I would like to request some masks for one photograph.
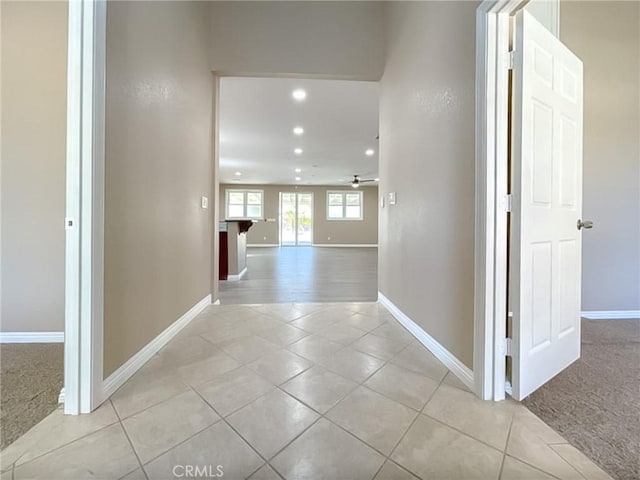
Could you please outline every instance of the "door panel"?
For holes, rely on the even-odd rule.
[[[306,193],[280,192],[280,243],[284,246],[311,245],[313,238],[312,234],[313,220],[313,193]]]
[[[511,237],[510,308],[513,313],[512,395],[520,401],[580,357],[580,316],[581,234],[575,224],[581,216],[582,184],[582,63],[555,37],[526,12],[522,10],[517,17],[514,76],[513,143],[513,204]]]

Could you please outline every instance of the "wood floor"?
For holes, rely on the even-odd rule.
[[[222,304],[257,304],[261,303],[360,302],[377,300],[377,248],[269,247],[256,247],[248,249],[247,257],[248,271],[240,281],[220,281],[220,299]]]

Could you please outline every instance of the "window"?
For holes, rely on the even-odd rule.
[[[363,220],[363,191],[327,191],[327,220]]]
[[[226,190],[226,219],[232,219],[243,218],[260,219],[264,218],[263,213],[263,190]]]

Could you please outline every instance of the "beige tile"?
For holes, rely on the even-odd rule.
[[[272,329],[261,332],[257,335],[269,341],[284,347],[285,346],[295,342],[308,335],[309,335],[309,332],[303,330],[287,324],[284,324]]]
[[[251,362],[262,356],[276,351],[280,349],[279,346],[260,337],[254,336],[220,344],[221,349],[231,357],[244,364]]]
[[[312,335],[302,339],[287,347],[287,349],[295,353],[311,360],[317,362],[321,359],[334,353],[344,347],[340,343],[332,342],[318,335]]]
[[[446,375],[442,381],[443,384],[468,392],[472,393],[470,389],[454,374],[450,370]]]
[[[144,467],[150,480],[165,480],[169,478],[174,478],[174,467],[188,465],[210,467],[212,474],[217,474],[219,466],[224,474],[221,478],[238,479],[245,479],[265,462],[224,422],[219,422],[167,452]],[[184,477],[184,471],[180,470],[175,473]]]
[[[504,452],[513,415],[512,409],[502,402],[482,401],[473,394],[445,385],[441,385],[423,410],[423,413],[459,430]]]
[[[114,406],[121,418],[125,418],[174,396],[190,389],[177,373],[171,371],[165,372],[161,372],[150,374],[137,373],[131,378],[121,387],[116,392],[111,398]]]
[[[440,381],[447,374],[448,370],[432,353],[422,346],[410,346],[391,359],[391,363],[395,364],[407,369],[434,379]]]
[[[268,464],[264,464],[259,470],[249,477],[249,480],[281,480],[281,478]]]
[[[376,302],[370,303],[351,303],[349,307],[350,310],[359,314],[371,316],[390,315],[390,314],[383,306]]]
[[[317,333],[325,329],[329,326],[334,324],[340,320],[340,316],[334,314],[326,311],[320,311],[300,318],[289,323],[288,324],[312,333]]]
[[[328,412],[326,417],[344,428],[386,455],[390,453],[416,417],[417,413],[401,404],[363,387],[359,387]]]
[[[261,357],[246,366],[271,381],[276,385],[283,383],[312,366],[314,364],[306,359],[286,350],[281,350]]]
[[[220,417],[193,391],[188,391],[128,418],[123,421],[124,426],[131,441],[142,463],[146,463],[198,432],[218,421]]]
[[[374,480],[418,480],[417,478],[406,470],[405,470],[389,460],[385,462],[385,463],[376,476]]]
[[[144,472],[140,467],[132,472],[121,478],[120,480],[147,480],[147,478]]]
[[[372,478],[384,461],[384,457],[369,447],[326,420],[321,419],[271,461],[271,465],[287,480],[343,479],[354,480],[367,480]]]
[[[331,371],[356,382],[361,383],[369,377],[386,363],[382,360],[347,347],[329,355],[318,359],[317,363]]]
[[[515,415],[511,429],[506,452],[510,455],[558,478],[565,479],[583,479],[581,475],[547,444],[549,440],[562,439],[532,414],[521,413]]]
[[[199,336],[191,336],[189,337],[178,337],[173,339],[164,346],[157,354],[158,359],[165,367],[176,368],[194,362],[200,359],[205,358],[213,354],[218,350],[209,342]]]
[[[438,383],[434,380],[391,364],[387,364],[374,374],[365,384],[369,388],[418,411],[422,409],[438,387]]]
[[[308,314],[304,309],[297,308],[294,304],[266,304],[264,305],[256,306],[252,308],[261,314],[274,317],[285,322],[289,322]]]
[[[611,477],[597,465],[581,452],[571,445],[567,444],[555,444],[550,447],[580,473],[583,475],[586,480],[611,480]]]
[[[385,319],[382,317],[366,315],[360,313],[356,313],[356,314],[344,320],[342,324],[351,326],[357,328],[366,332],[369,332],[374,329],[385,323]]]
[[[139,463],[119,423],[100,430],[73,442],[61,448],[16,467],[14,474],[14,479],[47,479],[83,479],[87,478],[104,479],[112,479],[121,477],[137,468]]]
[[[372,333],[378,336],[398,341],[404,343],[408,343],[414,339],[415,337],[411,334],[395,320],[392,320],[384,323],[371,332]]]
[[[5,466],[7,467],[6,469],[4,464],[2,467],[5,470],[0,473],[0,480],[13,480],[13,466],[11,465]]]
[[[488,446],[424,416],[420,415],[392,454],[390,458],[419,477],[427,479],[452,480],[464,479],[468,480],[475,479],[484,480],[497,479],[502,460],[502,453]]]
[[[243,367],[217,377],[211,381],[196,387],[196,389],[210,405],[212,405],[220,415],[225,416],[246,405],[260,396],[265,394],[275,388],[272,384],[247,368]]]
[[[365,332],[359,329],[337,322],[317,332],[321,336],[331,341],[337,342],[346,345],[350,344],[359,338],[365,335]]]
[[[215,353],[207,358],[184,366],[177,369],[177,372],[185,382],[192,386],[196,386],[208,381],[220,375],[233,370],[241,366],[240,362],[232,358],[224,352],[220,351]]]
[[[357,387],[356,383],[329,371],[319,366],[316,366],[298,376],[284,384],[281,388],[320,413],[324,413],[332,407],[349,393]]]
[[[239,340],[243,338],[249,337],[263,330],[260,325],[250,321],[251,319],[235,321],[219,326],[205,333],[201,334],[202,338],[207,340],[215,346],[218,346],[222,343],[229,343],[235,340]]]
[[[255,317],[262,314],[256,308],[248,306],[238,305],[229,305],[224,308],[220,310],[219,315],[225,318],[235,321],[239,321],[244,320]]]
[[[371,334],[369,333],[352,344],[351,347],[357,350],[388,361],[396,355],[406,347],[405,343]]]
[[[552,480],[555,478],[516,459],[507,455],[504,459],[500,480]]]
[[[516,422],[517,426],[522,427],[526,427],[528,431],[534,434],[548,444],[560,444],[567,443],[564,438],[528,409],[518,402],[507,400],[508,404],[514,409]]]
[[[109,400],[90,414],[73,416],[64,414],[61,406],[0,453],[0,461],[3,466],[15,463],[20,464],[71,442],[114,423],[118,422],[117,416]]]
[[[274,455],[288,443],[317,420],[318,415],[310,409],[290,396],[279,390],[275,390],[270,393],[256,400],[227,418],[228,423],[263,456],[268,459]]]

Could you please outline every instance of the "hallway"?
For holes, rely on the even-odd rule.
[[[247,252],[247,274],[239,281],[220,281],[220,299],[222,304],[277,303],[340,302],[349,301],[365,302],[377,300],[377,248],[361,247],[357,248],[339,247],[248,247]]]
[[[497,403],[479,401],[377,303],[295,304],[240,306],[211,306],[200,315],[93,414],[74,417],[55,412],[2,453],[2,466],[16,465],[0,478],[82,479],[87,478],[165,479],[185,476],[186,468],[197,469],[210,478],[221,472],[229,479],[505,479],[599,479],[608,477],[524,407],[512,401]]]

